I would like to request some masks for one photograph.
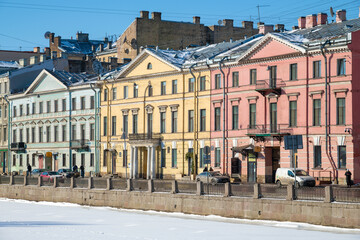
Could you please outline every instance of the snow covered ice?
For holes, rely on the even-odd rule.
[[[231,238],[242,239],[264,239],[268,240],[291,239],[325,239],[329,240],[336,239],[360,239],[360,229],[345,229],[319,226],[300,223],[246,220],[209,216],[188,215],[179,213],[162,213],[151,211],[128,210],[102,207],[90,207],[67,203],[33,202],[21,200],[0,199],[0,240],[19,239],[84,239],[88,240],[95,239],[150,239],[227,239]]]

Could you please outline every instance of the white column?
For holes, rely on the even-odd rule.
[[[149,146],[147,146],[147,179],[151,179],[150,173],[151,171],[150,172],[151,168],[151,160],[150,162],[151,154],[151,147]]]
[[[137,178],[138,176],[138,163],[137,158],[134,157],[134,178]],[[135,146],[134,148],[134,156],[135,154],[137,149],[136,148]]]
[[[133,148],[134,147],[130,146],[130,178],[133,178],[133,171],[134,165],[133,161],[134,163],[133,158]]]
[[[154,179],[156,178],[155,169],[155,164],[156,166],[155,161],[155,147],[153,146],[151,147],[152,151],[151,164],[151,169],[152,175],[151,173],[151,178]]]

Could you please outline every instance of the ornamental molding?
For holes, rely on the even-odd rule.
[[[149,114],[153,113],[153,111],[154,107],[151,105],[147,105],[145,108],[146,112]]]
[[[166,110],[168,106],[166,105],[160,105],[162,106],[158,106],[160,112],[166,112]]]
[[[172,111],[178,111],[179,104],[172,104],[174,105],[170,105],[171,112]]]
[[[129,109],[123,109],[121,110],[123,115],[126,116],[129,114]]]
[[[139,108],[135,108],[131,109],[133,115],[137,115],[139,111]]]

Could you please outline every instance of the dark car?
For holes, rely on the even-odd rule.
[[[74,171],[73,173],[71,169],[67,169],[63,168],[64,169],[60,169],[59,168],[58,173],[67,178],[72,178],[70,177],[74,176]]]
[[[207,181],[212,184],[223,183],[230,182],[230,181],[229,177],[225,175],[221,175],[220,172],[214,171],[210,171],[212,172],[206,172],[200,173],[200,174],[196,176],[196,181],[200,181],[206,183],[207,183]]]

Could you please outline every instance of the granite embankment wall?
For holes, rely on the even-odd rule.
[[[170,212],[180,212],[189,214],[208,215],[216,215],[226,217],[263,220],[270,220],[302,222],[321,225],[352,228],[360,228],[360,204],[345,203],[306,201],[283,200],[271,199],[259,199],[235,197],[211,196],[184,194],[178,194],[150,192],[124,191],[118,190],[66,188],[58,187],[57,188],[45,186],[40,187],[36,186],[8,185],[2,184],[0,187],[0,198],[21,199],[36,201],[65,202],[94,206],[106,206],[118,208],[161,211]]]

